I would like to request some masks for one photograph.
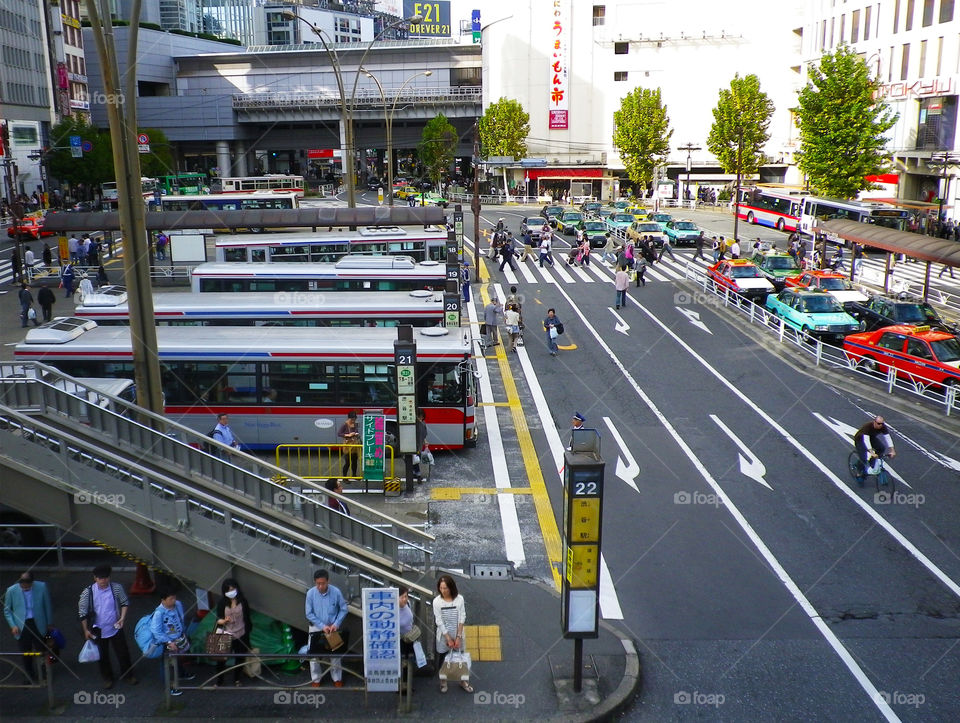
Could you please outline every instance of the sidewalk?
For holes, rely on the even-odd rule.
[[[68,639],[62,662],[54,665],[54,688],[59,715],[69,720],[108,718],[129,720],[174,714],[181,720],[221,718],[294,719],[319,717],[338,720],[417,717],[432,720],[604,720],[633,698],[639,686],[638,661],[632,643],[604,627],[598,640],[585,640],[583,696],[572,696],[572,673],[574,644],[560,635],[560,597],[543,586],[522,581],[469,579],[454,575],[466,602],[467,626],[497,626],[499,648],[492,644],[494,630],[467,628],[468,647],[477,650],[470,636],[484,635],[484,649],[475,653],[470,695],[452,683],[447,694],[440,693],[437,678],[415,678],[412,713],[399,715],[397,694],[371,693],[365,699],[361,690],[348,690],[353,676],[345,675],[346,686],[338,690],[325,681],[318,690],[310,687],[307,672],[266,674],[277,688],[251,691],[252,680],[239,689],[232,686],[187,690],[213,673],[207,666],[194,666],[199,674],[181,696],[173,699],[174,711],[166,711],[160,660],[140,660],[136,665],[137,687],[119,681],[110,692],[102,690],[97,665],[76,663],[82,638],[76,616],[76,601],[81,589],[92,580],[86,572],[35,572],[36,579],[47,582],[53,598],[54,620]],[[6,690],[0,696],[0,716],[9,721],[47,718],[45,690]],[[137,620],[157,607],[156,595],[132,597],[126,632],[133,656],[138,655],[132,632]],[[7,565],[0,572],[0,584],[4,590],[15,581],[21,570]],[[5,624],[0,632],[0,651],[15,651],[17,646]],[[128,588],[133,580],[133,569],[116,569],[114,579]],[[287,687],[302,686],[292,695],[276,695]],[[188,608],[193,596],[182,596]],[[10,682],[5,669],[1,683]]]

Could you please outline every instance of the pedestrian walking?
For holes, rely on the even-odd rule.
[[[29,280],[36,262],[35,254],[31,247],[26,247],[24,255],[24,271],[27,275],[28,282]]]
[[[551,356],[557,356],[558,350],[557,338],[562,332],[563,327],[562,323],[556,315],[554,308],[549,308],[543,323],[543,327],[546,334],[547,345],[550,352]]]
[[[52,267],[53,263],[53,259],[52,250],[48,243],[44,243],[44,247],[42,251],[42,260],[44,265],[48,270]]]
[[[103,264],[102,263],[98,265],[97,274],[97,286],[101,287],[105,286],[109,284],[109,279],[107,273]]]
[[[582,265],[589,266],[590,260],[591,249],[589,241],[584,237],[579,246],[579,250],[578,259]]]
[[[13,248],[11,255],[11,266],[14,283],[21,281],[22,275],[22,266],[20,254],[16,248]]]
[[[636,261],[634,266],[635,278],[635,286],[638,287],[645,286],[645,275],[647,267],[646,259],[642,256],[639,256]]]
[[[229,417],[228,413],[219,413],[217,416],[217,424],[210,433],[210,437],[234,449],[239,449],[240,445],[229,425]]]
[[[104,689],[112,688],[115,680],[110,655],[111,649],[118,660],[120,678],[135,686],[138,681],[134,674],[128,644],[123,630],[129,609],[129,599],[121,584],[111,581],[112,568],[104,563],[93,568],[93,584],[84,588],[80,595],[78,606],[80,620],[85,640],[94,640],[99,652],[99,669]]]
[[[21,288],[18,294],[18,299],[20,304],[21,328],[27,328],[30,317],[30,312],[33,311],[33,319],[34,325],[39,325],[36,316],[36,311],[33,307],[34,299],[26,283],[22,283]]]
[[[620,309],[622,306],[626,306],[626,301],[627,289],[629,285],[629,278],[624,265],[617,268],[614,281],[616,293],[615,298],[616,309]]]
[[[542,269],[546,261],[552,268],[554,265],[554,261],[552,257],[552,234],[548,231],[541,233],[539,248],[539,265]]]
[[[306,592],[305,614],[309,624],[310,643],[309,651],[314,654],[334,652],[334,646],[329,640],[340,641],[336,648],[345,653],[346,647],[346,630],[341,633],[340,628],[348,612],[347,604],[339,588],[329,584],[329,571],[320,568],[314,574],[315,585]],[[330,655],[329,671],[335,687],[343,687],[340,654]],[[315,658],[310,661],[311,687],[318,687],[325,672],[322,667],[324,658]]]
[[[500,273],[504,271],[504,266],[509,264],[512,271],[517,271],[517,268],[513,261],[515,254],[513,243],[512,234],[510,234],[504,242],[500,249],[501,261],[499,268]]]
[[[45,583],[34,580],[32,572],[26,571],[20,575],[19,580],[7,589],[4,596],[4,616],[13,637],[17,640],[19,649],[23,656],[23,668],[29,683],[33,683],[33,657],[27,654],[46,652],[43,637],[54,629],[51,598]]]
[[[464,259],[461,268],[461,284],[464,303],[469,303],[471,298],[471,285],[470,287],[471,280],[469,267],[470,267],[469,260]]]
[[[735,238],[730,246],[730,253],[732,259],[739,259],[741,251],[739,240]]]
[[[664,236],[659,255],[657,259],[660,262],[665,254],[669,254],[672,261],[676,261],[676,258],[673,252],[671,242],[669,237]]]
[[[83,303],[83,299],[88,299],[94,292],[93,284],[86,272],[82,272],[79,286],[80,298],[80,303]]]
[[[231,651],[233,655],[251,653],[250,637],[252,630],[252,611],[236,579],[226,578],[221,585],[222,597],[216,608],[216,625],[231,636]],[[235,688],[242,686],[241,671],[245,659],[234,658],[233,676]],[[228,659],[217,661],[216,668],[217,677],[216,685],[220,686],[224,679],[224,672]]]
[[[946,264],[943,264],[937,278],[942,278],[945,272],[949,272],[950,278],[952,279],[954,278],[953,267]]]
[[[80,240],[73,234],[68,240],[68,248],[69,260],[71,263],[75,263],[79,262],[79,252]]]
[[[52,290],[48,286],[43,286],[38,290],[37,300],[41,308],[44,323],[52,320],[52,307],[55,302],[56,297]]]
[[[499,299],[493,298],[484,308],[484,320],[485,328],[484,343],[486,347],[497,345],[499,341],[498,320],[502,315]]]
[[[695,240],[695,246],[696,252],[694,256],[694,260],[699,259],[706,261],[706,258],[703,253],[705,242],[704,234],[702,228]]]
[[[509,304],[505,307],[504,316],[504,323],[510,343],[510,351],[515,353],[517,341],[520,333],[520,314],[516,304]]]
[[[613,235],[608,232],[607,231],[605,244],[602,250],[602,259],[609,264],[613,265],[617,265],[618,251],[618,245],[616,240]]]
[[[61,285],[65,291],[65,298],[69,298],[72,297],[74,290],[75,273],[72,261],[69,262],[61,268]]]
[[[345,515],[350,514],[348,505],[343,501],[337,497],[330,495],[327,500],[327,505],[332,509]],[[343,484],[339,479],[331,478],[325,482],[324,487],[329,491],[337,493],[341,495],[344,494]]]
[[[716,236],[712,236],[712,258],[713,264],[718,263],[721,251],[720,239]]]

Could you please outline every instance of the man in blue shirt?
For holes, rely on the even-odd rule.
[[[239,444],[229,425],[229,418],[227,413],[221,413],[217,415],[217,424],[211,434],[213,438],[226,445],[235,449],[239,449]]]
[[[338,631],[347,613],[347,604],[340,590],[336,587],[329,584],[329,572],[321,568],[314,573],[315,587],[309,589],[306,594],[305,612],[309,625],[308,633],[321,635]],[[342,668],[339,656],[333,656],[329,666],[332,679],[336,687],[342,687]],[[319,687],[323,674],[321,659],[313,659],[310,663],[312,686]],[[311,643],[311,653],[316,649]]]

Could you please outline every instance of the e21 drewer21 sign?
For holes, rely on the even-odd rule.
[[[410,24],[409,29],[409,37],[451,37],[451,16],[449,0],[444,0],[437,2],[417,2],[413,0],[404,0],[403,7],[404,17],[408,18],[417,16],[423,18],[419,24]]]

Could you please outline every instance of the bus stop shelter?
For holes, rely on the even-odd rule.
[[[960,266],[960,243],[936,237],[847,220],[820,221],[815,228],[816,233],[840,239],[869,248],[874,248],[886,251],[886,257],[883,288],[885,293],[889,292],[889,281],[892,270],[892,254],[901,254],[925,262],[925,269],[922,296],[924,302],[928,300],[930,281],[931,265],[937,263],[950,267]]]

